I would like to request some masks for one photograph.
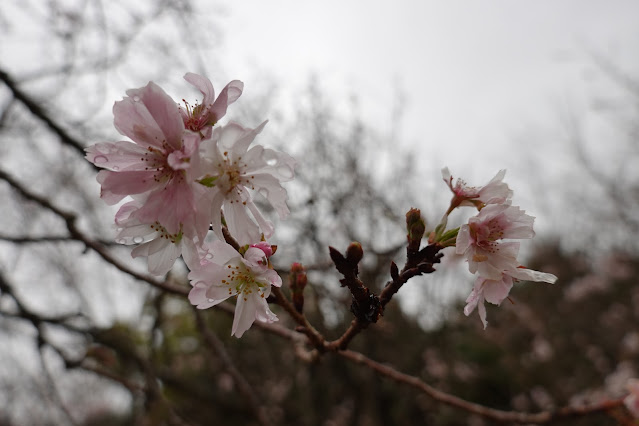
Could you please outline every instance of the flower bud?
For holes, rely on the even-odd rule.
[[[303,291],[307,283],[307,277],[305,269],[302,264],[296,262],[291,265],[291,270],[289,276],[289,284],[291,289],[293,305],[298,312],[302,313],[303,309],[304,301]]]
[[[275,251],[271,245],[264,241],[255,244],[251,244],[250,247],[258,248],[264,252],[267,259],[271,257]]]
[[[346,260],[354,264],[358,264],[363,257],[363,250],[361,244],[358,242],[352,242],[348,247],[346,251]]]
[[[421,217],[421,213],[419,209],[411,208],[406,214],[407,234],[408,246],[409,250],[418,251],[420,244],[425,232],[425,222]]]

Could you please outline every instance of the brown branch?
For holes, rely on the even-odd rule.
[[[388,282],[380,294],[377,298],[380,306],[380,312],[382,312],[395,293],[410,279],[418,275],[434,272],[433,263],[438,263],[442,257],[439,252],[443,247],[436,244],[432,244],[419,251],[419,244],[415,250],[415,244],[411,244],[409,238],[409,243],[406,250],[408,255],[406,263],[400,274],[397,270],[396,262],[391,262],[391,270],[390,272],[392,280]],[[367,327],[370,322],[357,316],[356,316],[346,331],[338,338],[332,341],[326,345],[326,351],[332,351],[343,350],[347,348],[352,339]],[[338,270],[343,273],[339,265]],[[352,280],[345,276],[345,280]],[[352,268],[352,264],[347,266]],[[340,261],[339,257],[335,257]],[[342,269],[346,268],[342,265]]]
[[[47,111],[43,108],[32,98],[20,89],[17,84],[7,73],[0,69],[0,80],[8,87],[15,99],[19,100],[31,113],[39,119],[57,135],[63,143],[68,145],[76,150],[84,157],[85,153],[83,144],[55,122],[49,115]]]
[[[28,190],[10,175],[4,171],[0,169],[0,179],[4,180],[10,184],[13,188],[25,198],[35,202],[41,206],[53,212],[64,220],[71,238],[82,243],[88,248],[93,250],[107,262],[123,272],[139,280],[144,281],[157,288],[173,294],[184,296],[188,294],[189,289],[185,287],[175,285],[169,282],[160,280],[150,275],[137,272],[133,270],[115,257],[102,245],[98,242],[92,239],[79,230],[76,224],[77,218],[74,214],[63,210],[55,206],[47,199]]]
[[[97,375],[107,378],[120,384],[125,387],[131,392],[141,392],[143,393],[147,391],[144,386],[134,382],[121,377],[117,375],[112,372],[100,367],[88,365],[84,363],[76,367],[91,372]]]
[[[25,244],[53,242],[77,242],[77,240],[69,236],[57,236],[53,235],[33,236],[17,236],[1,235],[0,233],[0,240],[16,244]],[[115,241],[103,240],[95,240],[95,242],[101,245],[106,246],[123,246]]]
[[[326,351],[326,340],[322,334],[320,333],[310,324],[305,316],[297,311],[284,295],[279,287],[272,287],[272,295],[274,295],[277,303],[284,309],[299,326],[297,327],[297,331],[306,335],[312,345],[321,352]]]
[[[235,365],[225,348],[222,342],[208,327],[204,321],[202,313],[198,310],[194,308],[194,314],[198,329],[202,335],[206,344],[211,352],[220,359],[225,369],[231,376],[244,400],[249,406],[259,424],[266,426],[271,424],[263,408],[256,397],[256,393],[252,387]]]
[[[545,424],[555,420],[578,416],[611,410],[622,405],[623,398],[607,400],[602,402],[578,407],[574,406],[567,406],[554,411],[543,411],[536,413],[530,413],[514,411],[505,411],[491,408],[471,402],[439,390],[429,385],[417,377],[400,372],[392,367],[373,360],[358,352],[347,350],[336,352],[341,356],[355,363],[366,366],[380,375],[391,379],[401,384],[411,386],[439,402],[498,422],[509,423],[524,423]]]

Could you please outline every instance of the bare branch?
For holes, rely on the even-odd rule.
[[[244,399],[249,405],[259,423],[264,426],[272,424],[267,417],[264,409],[260,404],[256,396],[256,392],[238,369],[226,350],[221,340],[209,329],[204,321],[202,313],[194,308],[194,314],[197,326],[205,341],[210,351],[221,360],[226,370],[232,377]]]

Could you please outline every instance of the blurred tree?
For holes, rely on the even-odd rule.
[[[353,339],[350,349],[323,354],[295,329],[296,324],[283,308],[274,307],[281,323],[252,329],[240,340],[229,337],[233,306],[225,304],[205,312],[195,312],[184,296],[189,290],[183,265],[177,265],[165,280],[145,275],[143,265],[130,259],[130,250],[111,243],[112,212],[99,199],[94,169],[83,158],[83,148],[93,142],[119,138],[111,127],[110,104],[128,88],[153,80],[169,86],[186,70],[206,71],[201,51],[210,46],[182,42],[193,39],[192,28],[198,28],[197,43],[212,43],[219,37],[214,24],[199,25],[203,12],[184,0],[176,2],[93,2],[3,3],[0,12],[4,41],[0,48],[0,192],[2,196],[0,234],[0,401],[0,422],[6,424],[240,424],[354,425],[483,423],[471,408],[450,395],[436,393],[427,384],[493,408],[537,411],[620,394],[624,379],[637,373],[638,336],[631,326],[638,318],[637,257],[621,251],[595,267],[549,243],[529,264],[562,276],[563,284],[547,291],[534,291],[535,284],[521,285],[514,297],[522,301],[491,314],[491,327],[483,333],[477,320],[455,317],[427,333],[392,301],[380,322]],[[413,155],[401,154],[356,116],[341,118],[321,95],[320,84],[312,81],[292,122],[273,127],[274,140],[301,161],[296,179],[290,186],[292,219],[278,225],[276,268],[285,278],[292,261],[304,261],[309,279],[304,302],[305,317],[325,338],[334,339],[355,323],[349,309],[351,298],[329,258],[329,244],[342,250],[355,239],[365,248],[358,277],[378,294],[389,279],[390,262],[404,263],[404,214],[411,200],[425,197],[414,193]],[[624,411],[614,407],[606,416],[578,419],[576,425],[624,419]],[[261,120],[268,104],[245,109],[245,117]],[[411,283],[419,289],[429,285],[424,278]],[[436,309],[431,300],[422,310]],[[394,369],[374,361],[392,362]]]

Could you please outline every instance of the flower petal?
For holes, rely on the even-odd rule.
[[[240,80],[233,80],[225,86],[223,90],[220,93],[218,97],[210,108],[207,121],[210,123],[216,123],[226,114],[228,105],[232,104],[234,102],[241,96],[244,85]]]
[[[96,180],[101,184],[101,192],[100,196],[107,204],[112,205],[117,203],[128,195],[135,194],[140,194],[154,189],[160,186],[154,179],[155,171],[130,171],[114,172],[107,170],[103,170],[98,173]]]
[[[247,297],[238,296],[237,302],[231,334],[238,338],[242,337],[245,331],[248,330],[256,318],[257,302],[254,297],[260,297],[252,294]]]
[[[201,92],[203,96],[202,105],[207,106],[212,103],[215,97],[214,91],[214,87],[209,79],[203,76],[193,73],[189,72],[184,75],[184,79],[188,82],[194,86]]]
[[[126,170],[130,171],[135,170],[145,170],[147,163],[140,160],[148,151],[141,146],[127,141],[119,141],[121,142],[111,143],[105,142],[101,143],[97,143],[85,149],[86,154],[85,158],[97,166],[115,171],[119,170],[121,171]]]
[[[132,97],[134,103],[137,95],[140,102],[146,107],[156,126],[161,130],[163,138],[159,141],[161,146],[162,142],[166,142],[175,149],[180,149],[182,136],[185,128],[182,118],[177,105],[170,96],[165,93],[163,89],[153,82],[149,82],[144,88],[127,91],[127,94]],[[147,125],[152,123],[146,122]]]

